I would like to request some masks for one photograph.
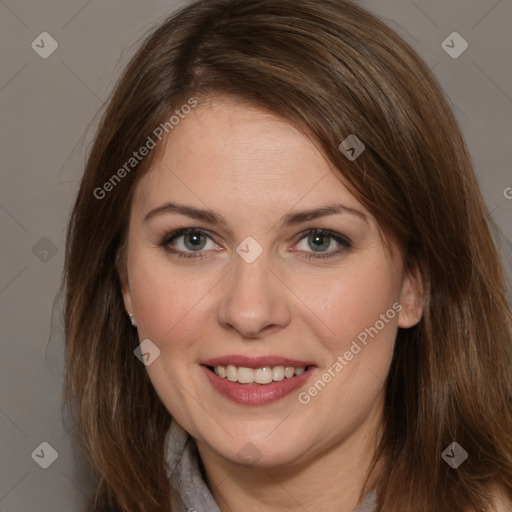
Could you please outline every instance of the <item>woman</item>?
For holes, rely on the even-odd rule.
[[[196,2],[168,19],[150,35],[124,72],[106,110],[90,154],[70,222],[66,258],[66,401],[75,417],[77,432],[99,480],[92,510],[145,511],[315,510],[329,511],[510,511],[512,502],[511,315],[506,301],[504,273],[490,233],[489,219],[461,132],[433,75],[409,46],[383,23],[352,2],[335,0],[211,0]]]

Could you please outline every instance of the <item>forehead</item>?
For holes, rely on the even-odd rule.
[[[209,206],[218,209],[225,209],[231,206],[255,212],[282,213],[283,208],[291,208],[300,201],[300,206],[305,208],[340,201],[350,207],[356,207],[369,214],[348,190],[339,171],[335,170],[309,138],[288,122],[267,111],[227,98],[211,98],[202,102],[172,130],[163,149],[154,161],[151,169],[139,182],[134,199],[134,206],[148,208],[171,199],[185,198],[190,202]]]

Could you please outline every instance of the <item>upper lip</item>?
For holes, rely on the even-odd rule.
[[[208,366],[226,366],[231,365],[239,367],[255,368],[283,366],[299,368],[301,367],[314,366],[314,363],[306,361],[302,361],[285,357],[275,356],[266,356],[250,357],[239,355],[227,355],[213,358],[203,362],[202,364]]]

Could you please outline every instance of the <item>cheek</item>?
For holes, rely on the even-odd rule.
[[[131,291],[139,326],[139,333],[141,337],[148,338],[155,342],[161,350],[177,350],[187,345],[188,340],[192,338],[195,330],[200,328],[201,323],[197,321],[198,315],[204,315],[205,307],[208,307],[208,290],[212,287],[211,278],[203,274],[200,278],[194,278],[194,273],[189,271],[185,272],[165,261],[164,256],[156,258],[142,254],[139,256],[135,254],[131,263]]]
[[[363,347],[365,340],[377,339],[382,340],[381,345],[387,344],[388,352],[394,340],[400,307],[397,302],[400,282],[398,275],[389,265],[361,260],[355,264],[339,269],[338,274],[315,280],[314,286],[310,283],[308,295],[306,286],[298,292],[298,296],[307,296],[306,305],[311,308],[322,322],[324,335],[322,337],[330,353],[341,353],[348,350],[353,340],[359,339]],[[313,294],[310,290],[316,290]]]

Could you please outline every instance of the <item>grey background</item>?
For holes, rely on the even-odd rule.
[[[0,78],[1,152],[0,226],[2,242],[0,280],[1,353],[0,364],[0,504],[1,512],[78,511],[91,491],[79,459],[74,456],[71,429],[61,413],[62,362],[64,345],[59,317],[61,304],[54,301],[60,281],[63,259],[65,227],[102,104],[106,101],[117,76],[145,32],[181,4],[174,1],[27,0],[0,0]],[[512,187],[512,124],[512,72],[510,63],[512,0],[397,0],[383,1],[373,0],[360,2],[386,19],[390,25],[407,39],[432,68],[449,97],[470,146],[486,201],[501,231],[502,241],[512,240],[512,200],[505,197],[508,187]],[[469,47],[457,60],[449,56],[440,45],[455,30],[469,43]],[[30,455],[43,442],[48,442],[59,454],[49,469],[42,469]],[[45,60],[30,45],[45,30],[58,42],[58,49]]]

